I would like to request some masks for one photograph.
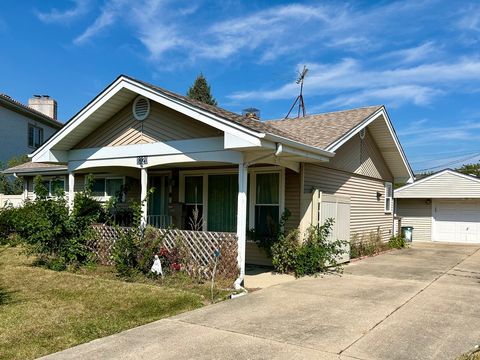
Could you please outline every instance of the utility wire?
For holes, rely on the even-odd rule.
[[[424,172],[440,168],[447,167],[450,165],[456,164],[473,158],[479,155],[480,155],[480,152],[476,152],[478,153],[474,153],[470,156],[463,158],[458,159],[447,163],[441,164],[437,166],[432,167],[419,170],[416,171],[418,172]]]

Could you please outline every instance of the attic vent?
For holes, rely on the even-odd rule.
[[[365,137],[366,131],[364,127],[363,129],[361,129],[359,133],[360,139],[362,139],[362,141]]]
[[[144,97],[138,96],[135,100],[133,104],[132,111],[135,119],[141,121],[145,120],[148,116],[150,112],[150,103],[148,99]]]

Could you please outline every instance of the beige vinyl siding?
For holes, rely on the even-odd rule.
[[[444,173],[431,178],[426,179],[407,188],[401,189],[395,191],[395,197],[400,198],[480,198],[480,182],[473,179],[466,178],[463,176],[450,173]]]
[[[132,112],[132,103],[130,103],[121,110],[110,119],[77,144],[74,148],[78,149],[83,148],[88,148],[159,142],[173,140],[178,140],[196,138],[215,137],[221,134],[218,130],[190,118],[186,116],[159,104],[151,102],[151,111],[148,117],[143,121],[139,121],[134,118]]]
[[[85,175],[81,174],[75,174],[74,177],[74,192],[80,192],[84,191],[85,187]]]
[[[247,241],[246,246],[246,263],[250,264],[266,266],[272,266],[272,263],[270,258],[266,254],[264,249],[260,248],[255,242],[251,241]]]
[[[396,199],[396,207],[397,215],[401,217],[401,226],[411,226],[414,228],[413,233],[413,241],[431,241],[432,237],[431,231],[432,217],[432,204],[426,204],[425,199]]]
[[[356,135],[336,151],[336,154],[332,160],[324,166],[342,170],[348,172],[366,176],[379,179],[387,179],[391,181],[393,177],[382,155],[368,129],[365,134],[365,138],[362,140],[358,134]]]
[[[301,178],[300,174],[293,171],[289,169],[285,169],[285,209],[289,210],[291,214],[286,223],[284,227],[288,230],[294,229],[298,227],[300,222],[300,197]]]
[[[392,234],[393,220],[393,215],[384,213],[384,181],[379,179],[370,178],[320,166],[312,164],[305,164],[304,169],[304,192],[309,193],[316,188],[323,192],[330,194],[350,196],[351,202],[351,231],[352,237],[356,234],[359,236],[373,232],[379,231],[384,241],[388,240]],[[377,191],[382,194],[380,200],[377,200]]]

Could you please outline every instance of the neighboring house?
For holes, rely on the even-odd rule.
[[[77,114],[57,133],[32,155],[32,162],[7,170],[27,179],[26,197],[33,196],[32,176],[42,173],[52,192],[57,187],[64,188],[71,204],[74,193],[84,189],[85,175],[94,174],[94,194],[102,201],[127,189],[123,199],[146,199],[148,188],[155,187],[156,191],[142,207],[144,222],[159,227],[174,226],[185,229],[192,229],[193,211],[198,208],[201,218],[195,228],[207,231],[236,232],[239,240],[239,265],[243,275],[245,260],[246,230],[254,228],[259,235],[269,235],[286,208],[292,213],[285,226],[292,229],[328,215],[312,211],[319,199],[311,196],[320,192],[333,201],[350,203],[350,215],[346,212],[348,233],[361,235],[373,232],[386,241],[391,235],[393,223],[393,196],[392,183],[413,180],[412,172],[384,107],[376,106],[278,121],[260,121],[195,101],[147,83],[125,76],[120,76]],[[253,246],[248,244],[247,262],[265,262]]]
[[[6,95],[0,94],[0,122],[2,129],[0,139],[0,161],[4,164],[13,157],[31,153],[38,148],[59,129],[64,125],[57,120],[56,109],[57,106],[56,101],[47,96],[35,96],[29,100],[29,106],[22,104]]]
[[[447,169],[426,177],[395,190],[396,214],[401,217],[401,226],[413,226],[413,241],[432,241],[447,242],[480,243],[480,178],[463,174],[452,170]]]

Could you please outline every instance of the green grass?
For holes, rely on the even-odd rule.
[[[146,323],[203,306],[208,300],[206,286],[190,286],[170,280],[159,286],[146,279],[143,283],[121,281],[115,278],[110,269],[102,268],[83,269],[80,273],[58,272],[32,266],[33,259],[23,255],[21,248],[0,247],[0,359],[31,359],[64,349]],[[181,289],[182,285],[186,290]]]

